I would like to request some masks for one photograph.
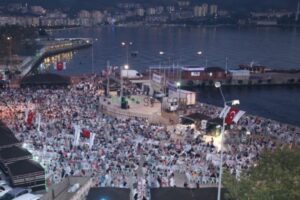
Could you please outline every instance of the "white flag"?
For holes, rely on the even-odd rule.
[[[90,137],[89,146],[90,150],[91,149],[94,143],[95,135],[95,133],[91,133]]]
[[[224,118],[226,117],[231,108],[230,106],[225,105],[225,106],[221,112],[219,116],[219,118],[223,119]]]
[[[79,144],[80,134],[81,130],[80,132],[80,126],[78,125],[74,125],[75,132],[74,137],[74,146],[78,146]]]
[[[245,111],[240,111],[242,110],[238,111],[238,112],[235,116],[234,115],[233,122],[237,123],[241,117],[245,114]]]
[[[37,128],[38,132],[40,132],[41,120],[41,113],[38,113],[37,116],[37,121],[38,127]]]
[[[30,108],[26,107],[25,114],[25,122],[27,123],[29,111],[29,109]]]

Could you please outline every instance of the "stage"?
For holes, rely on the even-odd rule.
[[[101,97],[99,101],[100,101],[100,106],[103,112],[109,115],[120,118],[121,117],[137,117],[149,120],[150,122],[157,123],[168,123],[168,120],[162,117],[161,114],[161,103],[156,100],[152,105],[151,102],[150,97],[145,96],[141,95],[134,95],[125,99],[128,101],[129,108],[127,109],[121,109],[120,97],[115,95],[114,95],[109,98],[105,97]]]

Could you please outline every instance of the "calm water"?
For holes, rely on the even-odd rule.
[[[300,68],[300,29],[292,28],[234,28],[230,27],[206,28],[193,28],[171,27],[162,28],[148,27],[136,27],[132,28],[112,27],[103,27],[105,28],[63,30],[52,32],[53,36],[60,37],[91,37],[99,39],[94,44],[93,48],[81,50],[73,54],[65,56],[67,60],[71,58],[67,65],[67,70],[62,74],[79,74],[92,72],[92,60],[94,60],[94,70],[100,72],[106,65],[108,59],[112,65],[118,66],[126,63],[126,49],[121,47],[121,41],[128,41],[133,42],[133,46],[130,46],[129,51],[139,51],[137,58],[130,57],[129,60],[130,67],[139,70],[144,70],[150,65],[167,64],[171,63],[182,65],[206,65],[206,59],[208,66],[216,66],[225,67],[225,58],[228,57],[229,68],[233,68],[240,64],[247,64],[254,61],[260,64],[274,68]],[[244,87],[238,88],[224,89],[224,93],[227,99],[241,99],[241,108],[248,112],[285,122],[300,125],[300,87],[260,87],[250,88]],[[203,89],[199,91],[200,101],[221,105],[221,98],[215,89]],[[164,51],[166,55],[160,56],[158,51]],[[202,51],[202,56],[197,55],[197,51]]]

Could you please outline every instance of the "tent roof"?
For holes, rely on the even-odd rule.
[[[20,144],[20,141],[17,140],[19,139],[17,139],[9,128],[5,126],[5,124],[0,121],[0,149],[3,148],[4,148],[11,145]]]
[[[25,149],[17,146],[13,146],[13,147],[4,148],[0,150],[0,159],[4,161],[7,161],[15,158],[18,159],[22,158],[27,159],[32,157],[31,153]]]
[[[38,163],[32,160],[21,160],[7,165],[7,167],[12,177],[13,176],[18,176],[23,175],[40,172],[44,172],[44,168]]]
[[[32,85],[69,85],[70,83],[70,78],[66,76],[62,76],[57,74],[48,73],[46,74],[40,74],[29,76],[24,77],[21,81],[21,86]]]

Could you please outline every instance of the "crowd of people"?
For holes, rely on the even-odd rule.
[[[165,187],[187,187],[191,188],[200,187],[205,184],[214,185],[218,183],[220,156],[219,150],[215,146],[214,141],[204,142],[202,135],[196,134],[196,130],[186,127],[184,135],[179,137],[176,133],[176,127],[168,128],[161,125],[150,124],[147,120],[136,118],[117,118],[103,114],[99,105],[100,90],[103,84],[97,79],[87,79],[66,88],[46,89],[39,88],[15,89],[6,89],[1,92],[1,119],[12,129],[15,134],[33,154],[35,158],[44,165],[49,186],[58,183],[67,176],[92,176],[97,186],[102,187],[108,186],[134,189],[136,199],[147,199],[149,195],[144,188]],[[241,134],[241,127],[247,129],[251,134],[251,139],[246,142],[234,143],[226,142],[224,154],[224,166],[238,178],[241,172],[252,166],[258,161],[260,153],[265,149],[273,149],[282,144],[300,145],[300,129],[266,119],[253,116],[245,115],[233,129],[227,132],[225,136],[229,138],[230,133]],[[74,124],[96,135],[92,147],[88,137],[81,136],[78,144],[74,143]],[[215,119],[222,109],[210,105],[198,104],[196,108],[198,112]],[[28,112],[33,112],[36,116],[40,115],[42,119],[28,123]]]

